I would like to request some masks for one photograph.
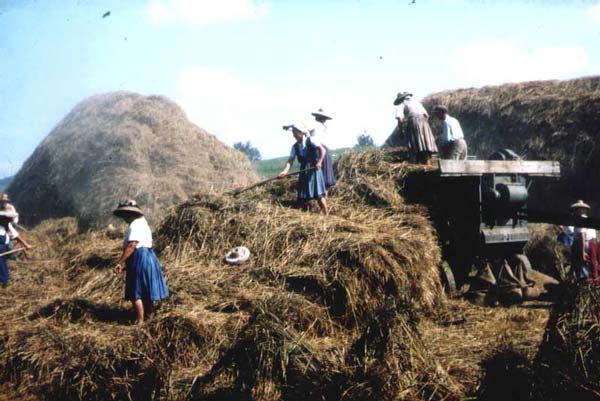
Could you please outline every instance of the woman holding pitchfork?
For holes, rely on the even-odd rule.
[[[11,251],[11,245],[12,241],[16,241],[23,246],[26,251],[30,246],[26,241],[12,226],[12,222],[16,215],[15,213],[8,211],[0,211],[0,255],[4,254]],[[8,261],[9,255],[0,256],[0,284],[4,289],[8,284],[9,278]]]
[[[291,130],[296,142],[292,146],[290,155],[283,169],[277,177],[283,178],[287,175],[295,159],[299,160],[301,172],[299,176],[297,197],[300,202],[306,202],[315,198],[323,214],[328,214],[326,198],[326,190],[324,178],[322,170],[323,163],[326,153],[326,149],[321,143],[319,138],[313,138],[307,137],[308,133],[308,129],[302,124],[295,124],[288,126],[284,126],[284,130]]]

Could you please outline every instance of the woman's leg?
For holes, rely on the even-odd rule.
[[[153,301],[152,300],[148,298],[143,300],[143,304],[145,315],[145,316],[150,317],[154,311],[153,305]]]
[[[328,215],[328,211],[327,202],[325,197],[320,197],[322,198],[318,198],[317,201],[322,213],[326,215]]]
[[[142,300],[140,299],[136,299],[138,300],[132,301],[132,304],[136,313],[136,324],[140,324],[144,322],[144,304]]]

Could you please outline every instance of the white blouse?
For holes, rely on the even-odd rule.
[[[152,235],[151,230],[147,221],[145,217],[141,216],[130,223],[129,227],[126,234],[124,242],[124,247],[126,247],[129,242],[133,241],[137,241],[136,248],[152,248]]]
[[[5,245],[9,245],[10,241],[16,239],[19,235],[17,231],[14,228],[10,222],[8,225],[8,232],[4,226],[0,226],[0,236],[5,236]]]

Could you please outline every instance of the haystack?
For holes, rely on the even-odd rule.
[[[446,308],[437,268],[440,256],[434,233],[423,208],[406,204],[398,193],[406,171],[417,168],[403,162],[404,155],[390,151],[370,151],[344,156],[338,163],[339,185],[331,195],[332,215],[327,217],[291,206],[295,197],[292,179],[235,197],[200,195],[176,208],[164,219],[155,235],[172,296],[142,328],[126,325],[128,305],[121,303],[123,281],[96,261],[107,256],[83,240],[92,233],[79,234],[80,254],[67,252],[62,261],[65,272],[63,287],[40,295],[40,300],[7,308],[6,318],[0,325],[0,370],[6,372],[0,383],[16,395],[47,394],[47,398],[68,400],[145,399],[201,400],[368,400],[459,400],[462,391],[433,358],[423,337],[422,320]],[[225,251],[236,245],[246,245],[252,252],[251,260],[239,267],[223,264]],[[95,233],[97,241],[106,241],[106,252],[118,253],[119,241]],[[30,281],[15,285],[17,293],[31,287]]]
[[[536,378],[534,392],[539,400],[564,400],[568,399],[587,400],[597,400],[600,394],[600,286],[585,284],[578,285],[573,284],[565,290],[562,298],[556,305],[550,318],[535,368]]]
[[[77,105],[52,131],[40,144],[15,177],[8,190],[21,213],[22,221],[29,224],[36,223],[48,218],[71,216],[77,217],[81,225],[105,224],[117,201],[125,197],[135,198],[143,207],[151,221],[159,221],[169,207],[185,201],[191,194],[201,192],[219,192],[249,184],[257,178],[247,158],[239,152],[221,143],[213,136],[190,122],[181,108],[167,98],[159,96],[146,96],[125,92],[116,92],[89,97]]]
[[[495,150],[508,147],[529,160],[557,160],[561,162],[562,178],[557,185],[532,186],[534,198],[531,205],[542,205],[564,211],[574,199],[582,198],[590,201],[593,206],[600,206],[600,187],[596,184],[600,179],[600,148],[596,145],[600,137],[600,76],[561,81],[541,81],[485,87],[478,89],[461,89],[431,94],[424,99],[424,104],[429,111],[438,103],[448,106],[450,113],[459,120],[464,130],[470,153],[484,159]]]

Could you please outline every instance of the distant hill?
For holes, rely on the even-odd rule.
[[[186,200],[194,193],[216,193],[250,184],[258,179],[246,157],[240,152],[223,144],[214,136],[190,122],[181,108],[169,99],[161,96],[148,96],[127,92],[114,92],[90,97],[77,105],[40,144],[15,177],[7,190],[20,212],[24,223],[34,224],[47,218],[69,216],[77,217],[83,226],[105,224],[116,204],[124,198],[135,198],[147,214],[150,221],[156,221],[166,214],[169,208]]]
[[[12,181],[14,177],[15,176],[9,176],[11,177],[7,177],[0,179],[0,191],[4,191]]]
[[[258,162],[253,163],[259,176],[262,178],[268,178],[275,177],[283,168],[289,156],[283,156],[281,157],[275,158],[257,161]],[[332,156],[334,161],[342,154],[349,151],[352,151],[352,148],[340,148],[336,149],[331,149]],[[299,167],[298,163],[296,161],[291,171],[298,171]]]

